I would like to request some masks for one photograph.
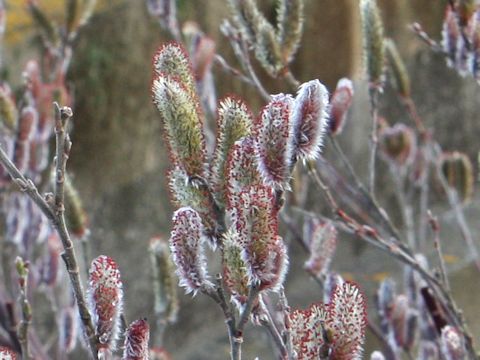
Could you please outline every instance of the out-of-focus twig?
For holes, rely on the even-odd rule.
[[[55,104],[55,122],[57,147],[56,154],[56,171],[55,175],[56,183],[54,195],[46,198],[40,195],[39,191],[31,180],[26,178],[16,167],[2,148],[0,148],[0,162],[5,168],[14,181],[34,202],[51,222],[53,226],[57,231],[63,244],[64,251],[61,256],[65,263],[77,304],[81,320],[84,326],[85,333],[89,341],[93,357],[97,360],[97,345],[98,341],[96,337],[91,316],[87,307],[83,288],[80,277],[74,248],[68,231],[66,227],[64,215],[63,190],[63,184],[65,173],[66,160],[67,160],[71,145],[70,141],[65,131],[65,126],[67,121],[73,115],[70,108],[61,108]]]

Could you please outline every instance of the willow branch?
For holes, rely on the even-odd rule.
[[[56,230],[62,242],[64,250],[62,257],[66,267],[72,287],[85,333],[90,345],[93,358],[97,360],[97,345],[98,341],[95,332],[91,316],[87,307],[83,288],[81,282],[74,248],[65,223],[63,197],[63,183],[65,175],[65,168],[71,144],[65,132],[65,124],[72,114],[69,108],[60,108],[55,103],[55,127],[57,148],[56,152],[55,189],[55,193],[52,199],[47,199],[41,196],[37,188],[33,182],[25,177],[16,167],[2,148],[0,148],[0,162],[21,190],[26,193],[50,221],[52,225]]]

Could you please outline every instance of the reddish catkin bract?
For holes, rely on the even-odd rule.
[[[342,132],[346,122],[348,110],[349,110],[353,102],[353,98],[354,92],[353,85],[350,79],[342,78],[338,82],[335,90],[331,98],[330,103],[330,115],[329,126],[331,134],[334,136],[338,135]]]
[[[290,177],[293,153],[293,142],[290,118],[293,102],[293,98],[289,95],[280,94],[272,97],[272,99],[263,109],[255,121],[254,130],[255,142],[258,161],[258,169],[265,183],[277,189],[289,188],[288,184]]]
[[[318,304],[313,304],[307,309],[303,310],[295,309],[288,316],[288,322],[290,327],[293,349],[296,357],[295,358],[299,360],[309,360],[318,359],[322,353],[324,344],[324,331],[323,324],[327,321],[328,315],[324,305],[320,303]]]
[[[292,128],[294,140],[294,151],[297,158],[310,160],[318,157],[323,142],[324,134],[327,128],[328,120],[328,91],[324,85],[318,80],[312,80],[301,85],[296,96],[291,117]]]
[[[17,358],[17,356],[14,351],[6,347],[2,346],[0,346],[0,359],[3,360],[16,360]]]
[[[171,232],[170,244],[173,260],[177,268],[176,272],[179,278],[179,285],[185,288],[186,293],[194,292],[194,296],[202,287],[213,286],[208,279],[206,260],[203,247],[203,227],[200,216],[195,210],[189,207],[182,207],[175,212],[173,216],[173,228]]]
[[[140,319],[135,321],[131,323],[127,329],[125,334],[124,351],[123,355],[122,360],[149,360],[149,345],[148,347],[150,333],[149,326],[148,322],[144,319]]]
[[[93,260],[89,272],[89,277],[87,293],[89,309],[92,315],[96,333],[99,339],[100,347],[108,351],[106,352],[115,350],[116,343],[120,328],[120,317],[122,313],[123,301],[123,286],[120,276],[120,272],[116,263],[112,258],[102,255]]]
[[[266,186],[258,185],[260,186],[253,186],[241,192],[239,196],[239,205],[237,211],[237,215],[232,219],[235,230],[239,236],[238,240],[242,248],[242,258],[246,265],[249,278],[249,284],[257,286],[262,290],[267,289],[276,290],[283,282],[288,266],[288,261],[286,249],[282,239],[278,234],[278,222],[273,189]]]
[[[328,306],[329,319],[327,321],[327,325],[332,332],[332,359],[343,360],[351,360],[359,358],[362,354],[365,337],[365,330],[367,322],[366,317],[366,305],[364,297],[360,290],[355,283],[346,281],[343,285],[337,287]]]
[[[254,139],[251,137],[245,137],[235,143],[230,151],[227,163],[227,171],[226,175],[227,179],[227,214],[230,219],[237,219],[237,213],[240,208],[240,196],[241,192],[253,185],[261,185],[263,181],[258,170]]]
[[[226,181],[228,155],[235,142],[246,136],[250,135],[253,122],[253,117],[247,106],[242,100],[231,97],[227,97],[221,101],[218,107],[217,124],[217,141],[214,152],[211,171],[213,184],[215,190],[217,202],[225,208],[226,200]]]

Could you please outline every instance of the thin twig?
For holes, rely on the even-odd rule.
[[[378,115],[378,99],[379,91],[375,86],[371,86],[369,90],[370,106],[370,111],[372,119],[372,128],[370,138],[370,149],[369,172],[369,184],[368,188],[371,195],[374,200],[375,198],[375,174],[376,156],[378,141],[377,133],[379,120]]]
[[[290,311],[290,307],[289,307],[287,298],[283,286],[279,292],[279,301],[282,307],[283,312],[285,317],[285,329],[283,335],[284,340],[287,351],[288,356],[288,360],[294,360],[295,358],[293,350],[293,345],[288,318],[288,315]]]
[[[227,301],[226,298],[223,287],[223,280],[221,274],[216,274],[216,283],[215,288],[209,287],[202,290],[205,294],[213,299],[221,308],[224,315],[225,321],[227,328],[229,338],[231,353],[231,359],[233,360],[240,359],[233,356],[237,356],[235,353],[237,339],[236,338],[236,320],[231,307]]]
[[[438,258],[439,258],[441,273],[442,280],[444,284],[447,291],[450,292],[450,286],[449,282],[445,263],[440,239],[439,235],[440,227],[437,217],[434,217],[430,211],[427,212],[429,223],[434,234],[434,246],[436,250]]]
[[[429,37],[427,33],[423,30],[422,26],[418,23],[413,23],[410,27],[411,30],[416,34],[419,39],[423,41],[426,45],[428,45],[433,52],[445,55],[447,55],[446,53],[441,46],[435,41]]]
[[[56,193],[55,198],[51,205],[40,194],[34,183],[23,175],[13,163],[3,149],[0,146],[0,162],[4,167],[17,185],[29,196],[51,222],[59,235],[64,249],[62,256],[69,276],[73,291],[77,304],[81,320],[83,324],[85,333],[89,341],[92,354],[95,360],[97,359],[97,340],[91,316],[87,307],[83,288],[81,282],[74,247],[65,224],[65,220],[63,214],[64,208],[62,200],[64,196],[57,192],[63,189],[62,185],[56,187]],[[69,149],[69,145],[65,146],[65,133],[57,135],[57,141],[62,141],[56,146],[62,148],[64,152],[56,151],[61,154],[57,161],[56,181],[60,181],[65,173],[65,163],[66,163],[64,151]],[[62,114],[57,104],[56,109],[56,122],[61,120]],[[63,116],[70,114],[64,111]],[[57,207],[56,205],[57,199],[59,202]]]
[[[275,344],[279,350],[282,357],[282,359],[286,359],[288,355],[287,354],[287,349],[283,339],[271,315],[270,310],[264,302],[261,295],[259,298],[263,308],[264,308],[267,319],[260,319],[261,324],[267,329],[271,336]]]
[[[246,68],[251,79],[260,94],[264,99],[264,100],[269,101],[270,99],[270,95],[264,87],[256,74],[251,63],[250,58],[248,51],[247,45],[244,40],[243,42],[242,40],[241,47],[243,53],[243,57],[239,60],[243,62],[245,67]]]
[[[400,168],[396,165],[390,164],[389,168],[392,179],[395,185],[396,195],[402,215],[406,230],[407,242],[411,249],[416,249],[415,233],[414,228],[413,211],[412,207],[407,198],[405,191],[403,187],[405,175],[405,168]]]
[[[251,79],[245,75],[239,70],[230,65],[221,55],[217,54],[215,54],[214,59],[214,63],[216,64],[226,72],[227,72],[236,78],[240,79],[243,82],[251,86],[255,87],[255,85]]]
[[[409,266],[413,269],[418,272],[434,291],[438,299],[443,305],[451,322],[461,331],[466,343],[467,350],[472,359],[479,359],[474,348],[472,337],[462,315],[459,313],[457,305],[451,295],[439,280],[432,275],[420,265],[413,255],[413,251],[406,245],[397,239],[391,239],[387,240],[382,237],[376,229],[369,226],[360,224],[339,208],[337,203],[329,189],[321,180],[312,164],[308,162],[310,172],[316,184],[324,194],[333,212],[341,221],[335,221],[339,229],[354,235],[355,235],[384,251],[401,262]]]
[[[295,91],[300,85],[300,83],[295,77],[289,68],[287,68],[283,76],[289,86]]]
[[[474,260],[476,268],[480,271],[480,255],[478,250],[473,239],[470,229],[467,223],[463,209],[457,194],[455,190],[448,184],[444,176],[441,172],[440,167],[437,166],[437,171],[439,179],[443,189],[447,195],[448,202],[453,211],[462,236],[467,244],[470,254]],[[432,145],[435,157],[438,158],[442,152],[440,145],[437,143],[433,143]]]

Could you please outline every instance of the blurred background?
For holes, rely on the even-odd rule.
[[[162,135],[160,119],[152,104],[150,90],[152,56],[160,44],[171,39],[148,13],[144,1],[100,0],[90,23],[82,30],[74,47],[72,65],[67,78],[74,95],[73,147],[68,166],[86,208],[90,220],[92,256],[107,254],[118,261],[124,281],[126,318],[153,317],[153,302],[148,247],[149,239],[156,234],[168,238],[172,210],[165,184],[165,173],[169,165]],[[380,0],[386,35],[395,40],[411,75],[413,96],[420,115],[446,150],[461,150],[476,160],[480,133],[478,114],[480,89],[472,78],[463,78],[447,67],[443,58],[431,52],[409,29],[409,23],[419,22],[434,39],[439,39],[446,1],[432,0],[405,1],[401,0]],[[363,74],[358,2],[350,0],[306,0],[306,22],[302,43],[291,70],[300,81],[319,78],[332,92],[339,77],[351,77],[355,85],[355,102],[345,131],[339,140],[358,172],[365,177],[370,123],[366,82]],[[165,345],[175,359],[226,359],[228,352],[228,341],[221,313],[213,302],[200,295],[193,299],[179,290],[181,305],[178,322],[166,331]],[[442,234],[454,294],[465,314],[476,338],[480,337],[480,325],[476,305],[480,290],[479,275],[471,264],[463,261],[465,249],[451,216],[442,218]],[[353,239],[341,239],[332,269],[358,282],[370,296],[382,278],[401,275],[401,266],[386,255]],[[4,54],[7,78],[12,83],[20,84],[22,69],[36,47],[31,35],[35,32],[23,0],[11,0],[9,4]],[[221,21],[229,16],[225,0],[178,0],[178,18],[181,25],[188,21],[196,21],[200,29],[215,41],[217,51],[232,65],[237,65],[230,46],[219,31]],[[320,299],[321,293],[302,268],[307,255],[297,244],[291,243],[291,265],[286,284],[286,292],[292,306],[305,306]],[[218,99],[231,92],[247,100],[255,113],[264,103],[254,90],[214,65],[213,70]],[[271,359],[266,332],[252,327],[246,331],[245,358]],[[380,99],[381,112],[390,123],[410,121],[388,86]],[[391,184],[380,165],[379,200],[385,207],[392,203]],[[478,195],[465,210],[474,234],[480,229]],[[45,0],[38,3],[53,17],[61,19],[64,9],[64,0]],[[256,63],[258,72],[269,93],[289,91],[282,82],[271,80]],[[273,0],[260,1],[266,15],[273,17],[275,12]],[[368,335],[368,349],[379,346]],[[328,145],[324,150],[327,157],[332,155]],[[401,219],[393,218],[394,222],[401,226]]]

